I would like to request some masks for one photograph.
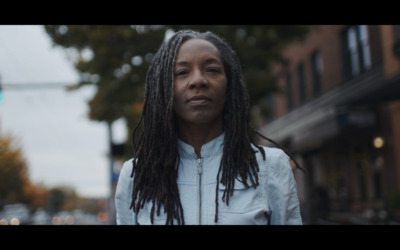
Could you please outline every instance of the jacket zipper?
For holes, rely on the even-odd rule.
[[[201,225],[201,215],[202,199],[201,187],[202,175],[202,159],[201,157],[197,159],[198,165],[199,182],[199,225]]]

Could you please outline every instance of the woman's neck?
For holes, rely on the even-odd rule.
[[[223,133],[222,122],[218,122],[211,124],[204,125],[200,125],[196,124],[197,125],[188,124],[180,120],[179,125],[179,136],[180,140],[190,145],[194,148],[197,157],[201,158],[201,147],[208,142],[218,137]]]

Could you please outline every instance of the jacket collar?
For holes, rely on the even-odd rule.
[[[214,139],[203,145],[202,144],[201,153],[201,157],[204,158],[213,157],[222,154],[223,152],[224,141],[225,133],[222,133],[222,134]],[[178,144],[180,157],[183,158],[197,158],[197,156],[195,153],[194,148],[190,145],[178,139]]]

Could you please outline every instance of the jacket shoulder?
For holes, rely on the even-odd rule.
[[[129,178],[131,174],[133,169],[133,158],[132,158],[128,160],[124,162],[124,163],[121,169],[120,174],[121,175],[125,177],[128,176]]]
[[[118,180],[115,195],[116,218],[117,224],[136,224],[136,215],[131,211],[130,207],[132,199],[131,197],[133,184],[131,177],[133,166],[132,159],[125,162],[122,167]]]
[[[260,151],[257,149],[256,157],[259,164],[260,170],[261,171],[267,171],[269,167],[270,168],[275,168],[284,165],[290,166],[290,159],[289,157],[282,149],[264,146],[259,146],[264,150],[265,154],[265,161]]]

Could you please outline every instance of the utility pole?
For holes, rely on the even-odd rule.
[[[0,77],[0,105],[2,103],[3,99],[2,87],[1,76]]]
[[[113,200],[114,194],[113,180],[114,166],[113,143],[112,126],[112,122],[106,121],[108,133],[109,157],[109,178],[110,194],[108,203],[108,207],[109,223],[111,224],[115,224],[115,213],[114,198]]]

